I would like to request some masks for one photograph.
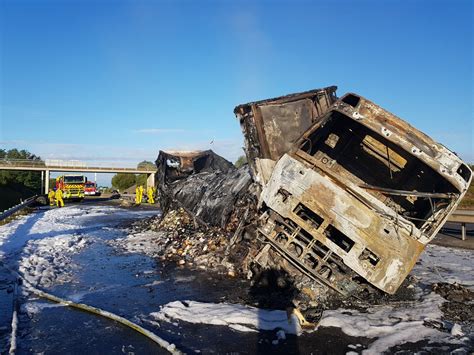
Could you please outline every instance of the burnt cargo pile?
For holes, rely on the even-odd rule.
[[[399,118],[357,94],[347,94],[338,99],[335,86],[237,106],[234,111],[242,127],[248,166],[238,169],[212,152],[160,152],[158,159],[160,197],[165,211],[182,206],[199,224],[222,227],[233,241],[247,240],[250,246],[244,259],[264,268],[281,268],[298,278],[328,287],[345,296],[353,295],[373,287],[389,294],[395,293],[413,267],[424,248],[435,236],[465,194],[471,181],[471,170],[452,152]]]
[[[168,152],[160,151],[156,164],[158,168],[157,178],[159,199],[164,213],[172,209],[183,208],[192,215],[195,220],[205,226],[217,226],[227,229],[232,229],[231,222],[235,222],[238,212],[236,207],[240,205],[247,205],[252,202],[247,200],[251,178],[247,165],[237,170],[234,165],[212,151],[178,152]]]
[[[255,240],[256,235],[255,222],[250,216],[257,216],[256,208],[257,204],[256,194],[248,166],[246,165],[238,169],[232,164],[209,149],[208,151],[160,151],[156,164],[158,168],[157,176],[158,196],[163,213],[163,220],[146,220],[146,229],[166,233],[165,244],[160,254],[162,260],[173,261],[180,265],[186,265],[206,269],[212,269],[233,276],[237,274],[247,274],[255,252]],[[253,248],[254,254],[250,253]]]

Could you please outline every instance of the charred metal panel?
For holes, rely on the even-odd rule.
[[[290,150],[296,141],[306,129],[310,127],[314,121],[313,114],[313,102],[309,99],[304,99],[294,102],[290,102],[283,104],[268,104],[257,107],[260,111],[263,121],[263,132],[265,132],[266,140],[268,144],[268,159],[276,160],[284,153]],[[275,120],[276,116],[279,120]]]
[[[235,108],[234,112],[239,120],[245,137],[247,158],[253,174],[259,183],[263,185],[265,172],[260,169],[268,165],[273,165],[283,154],[289,151],[304,132],[316,122],[328,109],[337,98],[335,94],[337,87],[333,86],[322,89],[318,89],[301,93],[240,105]],[[258,160],[271,160],[273,164],[269,163],[258,164]]]
[[[468,188],[471,177],[469,169],[465,163],[453,152],[449,150],[441,144],[435,141],[400,118],[385,110],[374,103],[362,97],[355,94],[347,94],[335,104],[334,109],[344,113],[353,119],[358,120],[369,128],[385,137],[390,141],[424,162],[439,174],[440,174],[461,192]],[[348,95],[358,97],[359,101],[356,107],[347,104],[343,101]],[[462,176],[457,170],[464,165],[466,175]]]
[[[312,245],[319,243],[319,249],[324,249],[338,256],[343,264],[325,265],[326,277],[319,275],[325,283],[340,291],[345,289],[337,280],[343,280],[340,270],[347,266],[375,286],[389,293],[395,292],[415,263],[424,246],[412,236],[411,228],[402,228],[389,219],[381,218],[378,212],[387,210],[380,206],[379,211],[355,198],[352,193],[328,176],[322,175],[307,165],[288,155],[284,155],[277,164],[271,179],[264,189],[261,198],[264,203],[285,220],[290,220],[310,237],[308,244],[300,248],[297,257],[305,264],[310,258],[315,268],[323,266],[324,257],[313,250]],[[274,241],[278,230],[270,226],[276,221],[270,221],[261,230]],[[292,254],[291,244],[280,245]],[[286,197],[280,190],[287,191]]]

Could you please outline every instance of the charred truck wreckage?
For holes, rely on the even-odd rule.
[[[472,179],[469,167],[454,153],[394,115],[361,96],[352,93],[336,98],[336,86],[240,105],[234,111],[243,131],[248,165],[238,169],[211,151],[199,152],[161,152],[157,160],[160,195],[164,212],[174,207],[182,207],[199,223],[209,226],[218,226],[227,231],[232,244],[241,239],[254,246],[258,252],[249,249],[243,264],[255,263],[264,268],[275,259],[267,253],[276,253],[283,261],[280,266],[296,272],[345,296],[355,295],[368,287],[374,287],[388,294],[394,294],[412,269],[424,248],[436,235],[465,194]]]

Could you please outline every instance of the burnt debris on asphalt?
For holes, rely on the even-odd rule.
[[[396,116],[357,94],[347,94],[338,100],[335,85],[326,88],[240,105],[234,111],[242,127],[248,164],[238,169],[212,151],[196,152],[160,152],[157,160],[160,200],[165,214],[178,209],[189,214],[195,225],[204,228],[221,228],[220,244],[226,244],[222,259],[237,261],[232,268],[249,276],[256,269],[278,268],[304,281],[305,289],[331,289],[344,296],[359,295],[376,290],[393,295],[410,272],[424,248],[435,236],[465,194],[471,181],[471,169],[452,152]],[[233,256],[233,248],[239,249],[239,259]]]

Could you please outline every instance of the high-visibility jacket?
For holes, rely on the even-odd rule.
[[[64,205],[63,197],[63,193],[61,189],[57,189],[55,193],[56,203],[58,207],[63,207]]]
[[[55,192],[52,190],[50,190],[48,194],[48,197],[50,205],[53,205],[54,203],[55,196]]]

